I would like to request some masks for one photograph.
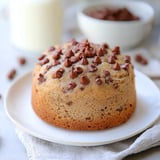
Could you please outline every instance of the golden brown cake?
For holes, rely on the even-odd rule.
[[[110,49],[107,44],[95,44],[91,43],[86,40],[79,42],[73,40],[71,41],[59,46],[54,46],[40,56],[33,73],[32,88],[32,102],[33,108],[37,115],[43,120],[51,124],[56,126],[73,130],[97,130],[109,128],[120,125],[128,120],[135,110],[136,104],[135,77],[133,68],[129,56],[122,55],[118,46],[113,49]]]

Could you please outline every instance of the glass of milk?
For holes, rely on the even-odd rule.
[[[26,51],[35,52],[42,52],[52,46],[56,44],[58,44],[62,42],[63,27],[63,9],[61,0],[11,0],[10,3],[10,21],[11,41],[14,46],[18,48]]]

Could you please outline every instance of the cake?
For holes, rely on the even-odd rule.
[[[54,46],[47,50],[40,56],[33,72],[32,83],[32,106],[36,114],[44,121],[52,125],[62,128],[73,130],[101,130],[117,126],[127,121],[134,112],[136,105],[135,75],[131,60],[129,56],[121,54],[120,47],[110,48],[106,43],[102,44],[96,44],[92,43],[87,40],[83,40],[80,42],[72,40],[61,45]]]

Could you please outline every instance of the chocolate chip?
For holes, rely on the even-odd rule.
[[[136,62],[141,63],[139,64],[147,65],[148,63],[147,59],[143,56],[140,54],[136,54],[135,58]]]
[[[62,68],[59,69],[53,73],[52,78],[55,78],[53,79],[57,78],[61,78],[65,70]]]
[[[104,56],[104,52],[102,48],[99,48],[96,54],[98,55],[96,56]]]
[[[105,76],[106,78],[106,76],[110,76],[110,72],[108,70],[104,70],[103,72]]]
[[[129,63],[124,63],[126,64],[122,64],[121,67],[122,69],[127,70],[128,70],[129,66]]]
[[[90,49],[86,48],[85,51],[85,56],[89,58],[91,58],[95,56],[95,52],[91,51]]]
[[[111,55],[108,57],[108,63],[113,64],[115,63],[115,56]]]
[[[81,47],[83,46],[79,47],[79,52],[84,54],[86,47]]]
[[[109,48],[109,45],[107,43],[103,43],[102,46],[102,48],[106,48],[105,49]]]
[[[53,56],[52,56],[54,60],[58,60],[60,57],[61,53],[59,51],[55,51],[53,54]]]
[[[72,56],[70,59],[71,62],[74,63],[78,62],[79,61],[79,57],[77,56]]]
[[[120,54],[120,48],[121,47],[117,46],[112,50],[113,53]]]
[[[80,63],[83,65],[87,65],[88,63],[88,62],[87,58],[82,58]]]
[[[88,121],[92,120],[91,119],[91,117],[86,117],[85,119]]]
[[[73,46],[77,45],[79,43],[74,39],[72,39],[71,42]]]
[[[26,63],[26,59],[24,57],[20,57],[18,58],[19,62],[20,65],[24,65]]]
[[[67,87],[67,90],[71,90],[75,88],[77,85],[75,82],[70,82]]]
[[[116,61],[117,58],[117,53],[116,52],[112,52],[111,55],[112,56],[113,56]]]
[[[83,71],[84,70],[80,67],[76,67],[75,70],[78,74],[81,74]]]
[[[120,70],[121,69],[119,63],[116,62],[113,66],[113,69],[116,70]]]
[[[38,58],[38,60],[42,60],[47,56],[43,54]]]
[[[93,63],[97,65],[100,64],[101,64],[101,58],[98,56],[96,56],[93,61]]]
[[[55,50],[55,47],[53,46],[49,48],[51,49],[48,50],[48,52],[51,52]]]
[[[71,101],[67,102],[66,104],[70,106],[71,105],[74,103]]]
[[[48,63],[49,61],[49,59],[47,58],[45,59],[43,60],[45,61],[42,61],[41,60],[40,65],[44,65]]]
[[[12,69],[11,72],[10,70],[7,76],[9,80],[11,80],[15,78],[16,73],[16,69]]]
[[[138,20],[141,18],[137,16],[132,13],[131,11],[124,7],[115,9],[116,8],[107,8],[103,6],[102,7],[95,9],[95,8],[91,10],[88,10],[86,13],[87,15],[97,19],[105,20],[120,21],[129,21]]]
[[[114,83],[113,85],[114,89],[117,89],[118,87],[118,83]]]
[[[46,81],[46,79],[45,79],[43,74],[40,73],[38,79],[38,80],[40,84]]]
[[[86,56],[83,52],[79,51],[78,55],[77,55],[79,59],[79,60],[83,58],[86,58]]]
[[[75,55],[74,54],[72,51],[73,50],[68,50],[65,54],[66,59],[67,58],[69,58]]]
[[[112,82],[114,81],[110,78],[112,77],[106,77],[105,79],[105,83],[110,84],[108,83]]]
[[[73,79],[79,76],[78,75],[78,74],[73,67],[72,67],[70,75],[71,78]]]
[[[125,57],[124,55],[124,61],[127,63],[131,63],[131,57],[126,55]]]
[[[80,83],[84,85],[88,85],[90,82],[89,78],[86,76],[81,76],[80,79]]]
[[[64,73],[65,70],[63,68],[59,68],[58,72],[59,71],[62,73]]]
[[[78,46],[76,45],[77,46],[73,46],[72,49],[73,52],[76,53],[80,50]]]
[[[98,70],[98,68],[93,64],[92,64],[88,66],[88,71],[90,72],[94,72]]]
[[[145,65],[149,64],[148,63],[147,59],[143,59],[141,62],[141,64]]]
[[[84,89],[84,87],[81,86],[80,89],[82,92]]]
[[[56,60],[55,60],[52,65],[55,66],[59,65],[60,63],[60,61]]]
[[[96,78],[96,80],[95,80],[97,85],[101,85],[102,83],[102,82],[101,78]]]
[[[123,108],[121,105],[120,107],[116,109],[116,111],[121,112],[122,112]]]
[[[89,46],[87,47],[90,47],[90,43],[89,43],[88,39],[84,39],[81,43],[80,45],[85,47]]]
[[[51,69],[53,66],[54,65],[47,65],[46,68],[47,71]]]
[[[72,66],[72,61],[71,63],[70,59],[65,59],[64,64],[65,67],[69,67]]]

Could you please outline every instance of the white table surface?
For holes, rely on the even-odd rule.
[[[38,55],[36,54],[24,52],[16,49],[10,44],[9,39],[9,26],[8,22],[5,18],[5,14],[0,14],[0,94],[2,94],[2,98],[0,100],[0,160],[27,160],[27,155],[24,146],[22,145],[15,132],[15,127],[13,123],[9,120],[5,113],[3,104],[4,96],[5,93],[12,82],[7,79],[7,74],[10,69],[15,68],[17,69],[17,74],[16,78],[17,78],[33,68],[36,58]],[[141,153],[127,157],[125,160],[159,160],[160,158],[160,147],[156,147],[156,148],[151,149]],[[17,61],[18,56],[24,56],[28,59],[26,65],[20,67],[20,66]],[[153,31],[152,38],[160,31],[156,29]],[[160,87],[160,80],[156,79],[158,80],[154,80],[156,84]]]

